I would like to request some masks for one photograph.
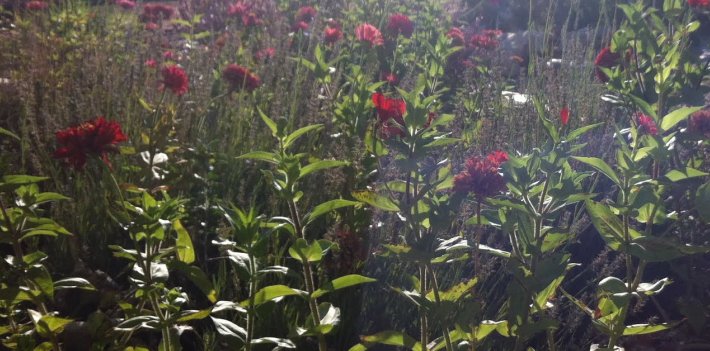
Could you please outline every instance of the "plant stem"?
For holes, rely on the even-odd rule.
[[[438,283],[434,272],[430,263],[426,264],[426,268],[429,272],[431,276],[432,282],[432,288],[435,300],[438,306],[441,302],[439,291]],[[439,321],[442,325],[443,333],[446,345],[446,350],[449,351],[453,351],[453,350],[448,328],[443,321]]]

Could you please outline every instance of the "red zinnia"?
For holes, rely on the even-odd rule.
[[[395,86],[399,84],[399,77],[395,74],[391,72],[382,71],[380,75],[380,79],[384,81],[385,81],[391,85]]]
[[[384,44],[384,40],[381,33],[377,28],[372,25],[368,23],[363,23],[356,28],[355,33],[357,40],[361,42],[366,42],[371,47],[376,46],[380,46]]]
[[[328,26],[324,31],[324,41],[328,44],[333,44],[338,41],[343,37],[343,32],[339,29],[341,28],[333,27]]]
[[[162,82],[164,88],[170,89],[175,95],[180,96],[184,94],[188,91],[188,78],[184,70],[179,66],[174,64],[170,64],[163,67],[161,73],[163,78]]]
[[[242,1],[238,1],[234,4],[229,5],[227,10],[227,14],[231,16],[242,16],[246,14],[249,9],[248,5]]]
[[[310,6],[305,6],[300,8],[299,8],[295,16],[295,21],[298,22],[311,22],[317,13],[316,9]]]
[[[256,89],[261,85],[261,81],[258,76],[255,75],[246,68],[236,64],[229,64],[223,71],[223,78],[229,83],[231,91],[238,91],[243,88],[250,92],[254,91]]]
[[[456,46],[463,46],[465,41],[465,36],[463,32],[460,28],[454,27],[449,30],[446,35],[452,40],[452,44]]]
[[[409,17],[401,13],[397,13],[390,16],[387,26],[387,32],[391,35],[395,37],[401,34],[403,36],[409,38],[412,36],[414,30],[414,26],[413,22],[409,18]]]
[[[25,4],[26,9],[33,11],[48,9],[49,4],[43,1],[30,1]]]
[[[268,47],[257,51],[254,56],[257,60],[262,61],[270,59],[274,57],[276,52],[276,49],[272,47]]]
[[[174,7],[168,5],[160,4],[146,4],[143,8],[143,12],[140,19],[144,22],[156,22],[162,19],[169,19],[173,15],[175,11]]]
[[[563,126],[568,124],[570,115],[570,111],[568,107],[565,107],[561,110],[560,115],[560,119]]]
[[[254,12],[250,12],[241,16],[241,18],[242,22],[245,27],[249,27],[261,25],[263,22],[259,16]]]
[[[599,67],[610,68],[620,64],[621,56],[617,53],[612,52],[609,47],[604,47],[599,53],[596,58],[594,62],[595,66],[595,74],[598,80],[602,82],[607,82],[609,79],[605,73]]]
[[[690,121],[690,130],[696,133],[703,134],[706,138],[710,138],[710,109],[705,109],[696,112],[691,116]]]
[[[144,29],[150,31],[154,31],[160,28],[160,27],[157,23],[153,22],[149,22],[145,24]]]
[[[309,25],[307,22],[303,21],[299,21],[294,24],[292,29],[294,32],[303,31],[307,31],[309,27]]]
[[[454,191],[462,194],[474,193],[479,201],[486,197],[490,197],[499,193],[505,189],[505,182],[499,171],[500,166],[508,160],[508,154],[502,151],[495,151],[485,157],[472,157],[467,160],[465,166],[465,170],[461,172],[454,177]]]
[[[406,111],[406,104],[404,100],[385,97],[382,93],[377,92],[372,94],[372,100],[377,112],[378,120],[378,125],[380,128],[380,134],[382,138],[388,138],[394,136],[405,136],[405,131],[402,129],[404,125],[404,120],[403,116]]]
[[[637,113],[636,116],[637,121],[639,130],[639,132],[645,134],[654,135],[654,136],[658,134],[658,129],[656,124],[652,117],[646,115],[641,113]]]
[[[116,152],[116,144],[128,140],[122,131],[119,123],[106,121],[103,116],[94,119],[72,127],[56,132],[56,136],[59,147],[55,152],[53,156],[58,159],[65,159],[73,167],[78,170],[83,169],[89,155],[97,156],[110,166],[107,154],[110,152]]]

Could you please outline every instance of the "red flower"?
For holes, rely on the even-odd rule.
[[[560,119],[563,126],[568,124],[570,115],[570,111],[568,107],[565,107],[561,110],[560,115]]]
[[[292,29],[294,32],[303,31],[307,31],[309,27],[309,25],[307,22],[303,21],[299,21],[294,24]]]
[[[135,8],[136,4],[135,1],[127,0],[117,0],[116,3],[118,6],[126,10],[129,10]]]
[[[333,44],[338,41],[343,37],[343,33],[340,28],[334,27],[330,27],[329,25],[324,31],[324,41],[328,44]]]
[[[499,45],[499,41],[494,37],[490,35],[486,34],[477,34],[473,35],[469,41],[469,45],[473,48],[477,49],[490,50],[497,48]]]
[[[599,53],[596,58],[594,62],[595,66],[595,74],[598,80],[602,82],[607,82],[609,79],[605,73],[599,67],[611,68],[620,64],[620,55],[611,51],[610,47],[604,47]]]
[[[380,133],[381,137],[386,139],[395,136],[405,136],[405,131],[402,129],[404,125],[404,120],[403,116],[406,111],[406,104],[404,100],[385,97],[382,93],[377,92],[372,95],[372,101],[375,106],[378,118],[378,125],[380,128]]]
[[[241,18],[242,22],[245,27],[257,26],[262,24],[263,22],[259,16],[254,12],[250,12],[241,16]]]
[[[316,9],[310,6],[305,6],[300,8],[299,8],[297,12],[296,11],[295,20],[297,22],[301,22],[301,21],[309,23],[311,22],[317,13]]]
[[[180,96],[184,94],[188,91],[188,78],[184,70],[179,66],[174,64],[170,64],[163,67],[161,73],[163,78],[162,83],[164,88],[170,89],[175,95]]]
[[[465,36],[462,30],[459,28],[454,27],[449,30],[446,35],[452,40],[452,44],[456,46],[463,46],[465,42]]]
[[[110,166],[107,154],[110,152],[116,152],[116,144],[128,140],[122,131],[119,123],[106,121],[103,116],[69,128],[56,132],[56,138],[59,146],[52,157],[59,159],[65,159],[73,167],[78,170],[83,169],[88,157],[92,155],[97,156]]]
[[[641,113],[637,113],[636,116],[637,121],[639,130],[640,133],[645,134],[654,135],[654,136],[658,134],[658,129],[656,124],[652,117],[646,115]]]
[[[268,47],[257,51],[254,56],[257,60],[262,61],[267,60],[273,58],[276,52],[276,49],[272,47]]]
[[[168,19],[173,15],[175,11],[174,7],[168,5],[160,4],[151,4],[153,3],[144,5],[143,9],[143,13],[141,15],[141,20],[144,22],[156,22],[160,20]]]
[[[414,26],[413,22],[409,18],[409,17],[401,13],[397,13],[390,16],[387,26],[387,30],[389,34],[395,37],[401,34],[401,35],[409,39],[412,35],[414,30]]]
[[[38,1],[32,0],[34,1],[30,1],[25,4],[25,8],[28,10],[34,11],[43,10],[48,8],[49,4],[43,1]]]
[[[384,45],[384,40],[381,33],[377,28],[372,25],[367,23],[363,23],[356,28],[355,33],[357,40],[361,42],[366,42],[371,47]]]
[[[690,6],[695,8],[699,8],[710,9],[710,0],[688,0],[689,7]]]
[[[694,132],[699,134],[703,134],[706,138],[710,138],[710,109],[706,109],[695,112],[691,117],[690,120],[690,130]]]
[[[246,68],[236,64],[229,64],[223,71],[222,77],[230,84],[230,91],[239,91],[243,88],[250,92],[251,92],[258,88],[261,84],[259,77],[252,73]]]
[[[395,74],[391,72],[382,71],[380,75],[380,79],[384,81],[385,81],[391,85],[395,86],[399,84],[399,77]]]
[[[155,68],[157,67],[157,63],[156,60],[152,59],[149,59],[145,61],[144,65],[147,67],[151,68]]]
[[[232,4],[228,6],[227,13],[229,16],[236,16],[240,17],[244,15],[248,12],[249,8],[247,4],[242,1],[238,1],[234,4]]]
[[[454,177],[454,191],[462,194],[474,193],[478,200],[496,195],[505,189],[505,182],[499,171],[500,166],[508,160],[508,154],[502,151],[495,151],[485,157],[472,157],[467,160],[465,164],[465,170],[461,172]]]
[[[174,53],[172,51],[168,50],[167,50],[162,53],[164,60],[173,60],[175,57]]]

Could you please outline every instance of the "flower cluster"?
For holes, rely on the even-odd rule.
[[[242,23],[245,27],[250,27],[254,26],[261,25],[263,22],[259,15],[253,9],[252,5],[244,1],[240,0],[235,3],[228,6],[227,13],[229,16],[241,18],[240,19]]]
[[[694,113],[690,119],[690,129],[692,132],[704,135],[706,138],[710,138],[710,109],[704,109]]]
[[[367,43],[371,47],[380,46],[384,44],[384,40],[382,35],[380,31],[374,26],[368,23],[364,23],[356,27],[355,34],[357,40],[363,43]]]
[[[261,84],[261,79],[246,68],[236,64],[230,64],[223,70],[222,77],[230,84],[230,91],[239,91],[243,89],[251,92],[258,88]]]
[[[658,134],[658,129],[656,124],[652,117],[638,112],[635,116],[638,124],[639,133],[643,134],[654,135],[654,136]]]
[[[295,21],[298,22],[304,22],[309,23],[313,20],[317,13],[316,9],[310,6],[305,6],[298,9],[295,16]]]
[[[378,92],[372,95],[372,101],[375,106],[378,118],[377,124],[380,131],[380,136],[385,139],[396,136],[405,137],[405,131],[403,130],[404,122],[404,115],[406,111],[406,104],[404,100],[400,99],[389,98]]]
[[[388,23],[386,27],[387,31],[392,37],[397,37],[399,34],[409,39],[412,35],[414,30],[414,25],[412,21],[405,14],[397,13],[390,16]]]
[[[161,71],[163,88],[170,89],[175,95],[180,96],[184,94],[188,91],[188,78],[184,70],[179,66],[174,64],[170,64],[163,67]]]
[[[449,30],[446,35],[452,41],[452,45],[457,46],[463,46],[465,43],[465,35],[463,31],[459,28],[458,27],[454,27]]]
[[[56,136],[58,147],[53,156],[58,159],[65,159],[67,163],[76,169],[81,170],[85,165],[89,156],[97,156],[110,166],[107,155],[111,152],[116,152],[116,144],[128,140],[122,131],[119,123],[105,120],[103,116],[69,128],[56,132]]]
[[[136,5],[135,1],[129,0],[117,0],[116,3],[116,5],[126,10],[130,10],[134,8],[135,8]]]
[[[484,30],[480,33],[472,35],[469,41],[469,46],[474,49],[478,49],[486,51],[496,49],[500,45],[500,41],[498,39],[502,34],[501,30]]]
[[[47,2],[36,0],[32,0],[34,1],[30,1],[25,4],[25,7],[27,10],[36,11],[47,9],[49,5]]]
[[[612,52],[610,47],[605,47],[600,51],[595,59],[594,63],[595,67],[595,74],[598,80],[602,82],[608,82],[609,78],[599,67],[607,68],[611,68],[620,64],[621,56],[617,53]]]
[[[150,3],[143,6],[143,11],[141,15],[141,20],[144,22],[153,23],[157,22],[162,19],[164,20],[172,17],[175,11],[174,7],[168,5],[160,4]]]
[[[487,197],[495,196],[505,189],[505,182],[499,171],[500,166],[508,160],[508,154],[502,151],[495,151],[484,157],[472,157],[467,160],[465,164],[465,170],[455,176],[453,190],[458,193],[466,194],[471,193],[475,194],[479,201]]]

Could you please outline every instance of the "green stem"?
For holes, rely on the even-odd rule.
[[[426,264],[426,268],[429,272],[431,276],[432,282],[432,288],[436,304],[439,305],[441,302],[439,291],[438,283],[436,277],[435,272],[434,272],[430,263]],[[443,321],[439,321],[442,325],[443,333],[446,345],[446,351],[453,351],[452,343],[449,334],[448,328]]]

